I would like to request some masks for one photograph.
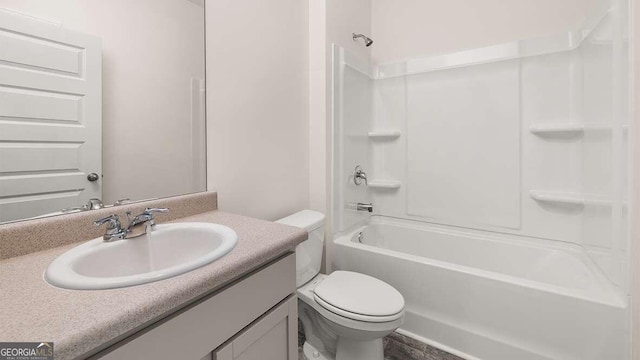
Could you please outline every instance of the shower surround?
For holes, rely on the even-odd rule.
[[[573,32],[430,57],[374,66],[334,45],[333,52],[333,265],[338,269],[359,271],[383,279],[401,291],[407,299],[407,320],[400,332],[466,358],[487,360],[534,359],[590,360],[629,358],[628,300],[627,167],[628,100],[627,1],[615,1],[590,15],[581,27]],[[369,185],[355,186],[351,177],[357,164],[367,172]],[[353,204],[373,202],[374,216],[353,210]]]

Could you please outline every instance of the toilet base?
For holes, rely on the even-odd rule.
[[[321,352],[308,342],[305,342],[303,348],[304,359],[307,360],[384,360],[383,348],[383,344],[381,339],[366,341],[355,341],[347,339],[339,339],[337,351],[335,358],[328,354]]]
[[[308,342],[305,342],[303,346],[303,350],[304,360],[335,360],[335,359],[327,354],[325,354],[316,349],[315,347]]]
[[[383,345],[382,339],[400,326],[404,320],[404,314],[393,321],[381,323],[358,321],[331,313],[316,302],[314,292],[314,288],[325,279],[327,275],[319,275],[307,284],[298,289],[298,313],[307,340],[304,346],[304,356],[308,360],[384,360]]]
[[[338,339],[336,353],[336,360],[384,360],[383,343],[381,338],[370,340],[365,340],[361,341],[340,337]]]

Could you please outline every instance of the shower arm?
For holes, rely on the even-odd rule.
[[[358,40],[358,38],[362,38],[364,41],[364,45],[367,47],[371,46],[373,44],[373,40],[363,34],[360,34],[352,33],[353,42]]]

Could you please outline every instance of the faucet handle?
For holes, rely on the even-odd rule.
[[[111,215],[94,221],[94,226],[98,227],[106,223],[108,223],[108,228],[118,228],[121,226],[118,215],[113,214]]]
[[[146,208],[143,213],[146,215],[151,215],[154,213],[168,213],[170,209],[166,208]]]
[[[357,187],[358,186],[360,185],[362,180],[364,180],[365,186],[368,186],[367,176],[363,169],[362,169],[360,165],[357,165],[354,170],[353,181]]]
[[[118,216],[114,214],[94,221],[94,226],[98,227],[106,223],[107,227],[105,234],[103,236],[103,240],[106,242],[110,242],[119,239],[124,239],[128,233],[122,227]]]
[[[78,211],[84,211],[88,210],[85,205],[82,206],[69,208],[65,208],[58,210],[62,213],[68,213]]]
[[[125,198],[123,199],[119,199],[112,205],[116,206],[120,206],[125,204],[126,203],[131,201],[131,199],[129,198]]]
[[[168,213],[170,209],[166,208],[146,208],[143,213],[144,214],[141,215],[146,217],[145,221],[148,227],[153,231],[156,227],[155,220],[153,216],[154,213]],[[135,225],[135,218],[134,219],[134,220],[130,223]]]

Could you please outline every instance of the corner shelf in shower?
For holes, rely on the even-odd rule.
[[[546,124],[532,125],[529,129],[531,133],[536,135],[543,136],[580,136],[584,133],[585,125],[580,123],[564,123],[562,124]]]
[[[401,135],[401,131],[396,129],[389,129],[385,130],[376,130],[368,132],[368,137],[373,140],[393,140],[399,138]]]
[[[396,190],[400,188],[401,187],[401,183],[400,181],[392,180],[372,180],[368,182],[368,187],[370,188],[379,189],[392,190]]]
[[[582,123],[561,123],[559,124],[546,124],[532,125],[529,129],[530,133],[543,137],[552,137],[556,136],[575,137],[583,136],[585,132],[611,132],[612,128],[610,125],[593,123],[588,124]],[[627,124],[622,127],[623,132],[626,133],[628,129]]]
[[[577,205],[582,206],[586,205],[599,206],[611,206],[611,200],[603,196],[599,195],[579,193],[569,192],[562,192],[538,190],[531,190],[529,193],[532,199],[538,202],[543,203],[555,204],[562,205],[562,204],[569,205]]]

